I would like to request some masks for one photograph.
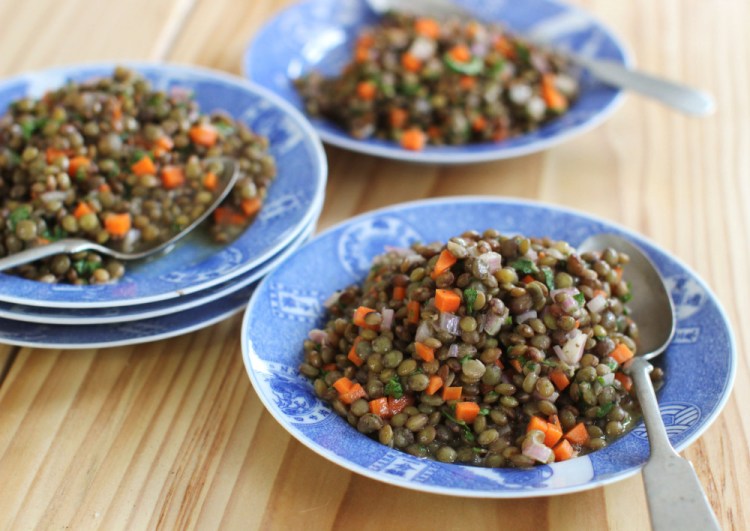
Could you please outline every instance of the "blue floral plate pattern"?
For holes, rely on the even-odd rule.
[[[312,70],[318,70],[327,75],[337,75],[350,59],[355,37],[362,28],[376,24],[377,18],[367,7],[364,0],[305,0],[284,10],[257,32],[245,53],[243,65],[245,75],[259,84],[275,92],[299,110],[304,108],[291,81]],[[595,127],[614,111],[621,99],[622,91],[600,84],[584,71],[580,74],[581,96],[566,114],[531,133],[501,142],[458,146],[429,146],[418,152],[407,151],[392,142],[372,139],[364,140],[354,139],[338,126],[324,119],[314,118],[312,123],[324,141],[342,148],[381,157],[417,162],[450,164],[469,163],[515,157],[545,149]],[[574,51],[583,56],[631,64],[629,56],[621,42],[602,24],[584,11],[555,0],[456,0],[480,20],[499,22],[520,33],[534,36],[559,48]]]
[[[303,116],[278,96],[241,78],[202,68],[161,64],[123,63],[143,74],[155,88],[167,91],[178,87],[192,91],[203,113],[222,109],[257,132],[270,138],[270,151],[277,161],[277,177],[270,187],[266,203],[257,220],[237,239],[229,245],[220,247],[194,238],[164,257],[146,263],[130,265],[124,278],[117,283],[94,286],[74,286],[62,284],[44,284],[0,273],[0,300],[25,305],[64,308],[100,308],[142,304],[173,298],[199,291],[232,279],[261,264],[285,247],[312,221],[322,204],[327,173],[326,157],[317,135]],[[23,75],[0,82],[0,114],[13,101],[24,96],[41,97],[45,91],[61,86],[68,80],[80,81],[111,74],[116,64],[98,64],[51,69]]]
[[[726,315],[706,284],[684,264],[637,234],[602,219],[551,205],[486,197],[457,197],[407,203],[361,215],[324,232],[299,250],[260,283],[247,308],[241,333],[244,363],[257,393],[270,412],[292,435],[320,455],[352,471],[390,484],[422,491],[461,496],[504,498],[554,495],[584,490],[613,482],[636,473],[649,457],[648,441],[642,424],[604,449],[582,457],[529,470],[488,469],[427,461],[386,447],[360,434],[315,396],[310,382],[298,374],[297,368],[302,359],[302,344],[310,329],[324,325],[323,301],[334,291],[365,279],[371,259],[389,246],[404,246],[416,241],[444,241],[471,228],[481,231],[492,227],[506,234],[520,233],[531,236],[548,236],[578,244],[588,236],[604,231],[623,235],[645,249],[665,278],[676,307],[678,326],[674,341],[658,361],[667,377],[657,396],[671,442],[681,451],[708,428],[726,403],[733,384],[737,361],[736,345]]]

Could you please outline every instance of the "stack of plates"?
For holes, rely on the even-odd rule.
[[[156,88],[167,90],[178,87],[193,91],[203,113],[222,109],[269,139],[271,152],[277,163],[277,174],[260,215],[242,235],[229,245],[221,246],[211,243],[199,231],[167,255],[145,262],[127,264],[125,276],[117,283],[87,286],[42,283],[0,273],[0,342],[25,346],[60,348],[93,348],[139,343],[180,335],[209,325],[240,311],[246,304],[258,281],[301,245],[313,232],[323,204],[327,169],[325,155],[317,136],[299,113],[280,98],[239,78],[204,69],[152,64],[127,64],[147,77]],[[78,81],[111,74],[114,64],[55,69],[29,74],[0,83],[0,114],[14,100],[25,95],[37,97],[71,79]]]

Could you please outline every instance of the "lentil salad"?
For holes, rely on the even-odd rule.
[[[365,29],[357,38],[352,59],[340,76],[327,78],[315,71],[296,79],[295,84],[309,114],[330,119],[358,139],[377,138],[399,142],[405,149],[420,150],[427,144],[452,145],[503,140],[532,131],[544,123],[564,113],[577,96],[578,84],[566,60],[505,31],[498,25],[454,19],[444,21],[398,13],[388,13],[377,27]]]
[[[357,430],[389,446],[425,458],[491,467],[523,467],[564,460],[604,447],[631,428],[639,413],[630,378],[622,370],[622,364],[637,353],[638,327],[628,315],[629,285],[621,276],[629,257],[612,249],[579,255],[568,243],[544,238],[506,237],[491,229],[481,234],[470,230],[444,244],[414,245],[409,249],[393,249],[376,258],[366,280],[334,294],[326,303],[328,315],[324,329],[311,331],[304,345],[304,359],[299,371],[312,380],[316,395],[326,401]],[[660,381],[663,373],[658,369],[651,377]]]
[[[221,111],[203,114],[190,91],[177,88],[168,92],[153,90],[148,81],[136,72],[118,66],[110,76],[79,83],[70,82],[38,99],[22,98],[12,103],[0,123],[0,257],[67,236],[82,237],[128,252],[152,247],[169,239],[203,212],[214,199],[223,169],[219,162],[204,163],[205,158],[224,156],[235,158],[241,174],[231,194],[214,213],[211,236],[218,242],[225,242],[244,230],[259,212],[275,173],[275,163],[268,151],[268,141]],[[61,256],[16,268],[12,273],[44,282],[99,283],[116,280],[124,274],[124,266],[117,260],[104,259],[96,253],[88,252]]]

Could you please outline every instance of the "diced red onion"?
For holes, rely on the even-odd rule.
[[[457,358],[458,356],[458,344],[454,343],[449,347],[447,355],[450,358]]]
[[[502,256],[498,253],[490,251],[482,254],[477,257],[477,264],[481,279],[490,274],[491,275],[502,268]]]
[[[578,309],[578,304],[576,300],[572,296],[568,294],[564,294],[562,301],[561,300],[560,305],[563,311],[569,314]]]
[[[309,339],[315,343],[325,347],[328,343],[328,334],[324,330],[316,329],[312,329],[308,334]]]
[[[562,360],[563,358],[563,353],[562,348],[558,345],[554,345],[553,348],[553,350],[558,357],[558,358]]]
[[[547,463],[550,459],[552,455],[552,449],[540,443],[527,438],[524,441],[522,449],[522,454],[535,460],[541,463]]]
[[[65,200],[67,196],[67,192],[63,191],[56,190],[54,191],[49,191],[42,193],[39,197],[42,201],[46,203],[54,201],[61,201]]]
[[[420,36],[415,39],[409,49],[409,53],[419,60],[424,61],[430,58],[434,55],[437,48],[437,43],[432,39]]]
[[[569,287],[567,288],[563,288],[557,289],[550,291],[550,296],[554,302],[556,300],[556,296],[561,293],[568,294],[566,295],[574,296],[580,293],[578,289],[574,287]]]
[[[486,42],[475,42],[471,47],[472,55],[479,57],[485,57],[488,52],[488,46]]]
[[[438,328],[443,331],[447,332],[453,335],[459,335],[459,324],[460,318],[454,314],[449,312],[441,312],[440,314]]]
[[[612,385],[615,377],[615,373],[611,372],[601,376],[602,380],[604,383],[604,385]]]
[[[475,319],[477,323],[477,331],[480,335],[484,330],[485,328],[485,324],[486,314],[479,314]]]
[[[432,337],[432,329],[431,324],[427,321],[422,321],[417,328],[415,336],[415,341],[420,343],[431,337]]]
[[[559,354],[560,359],[569,365],[574,366],[579,362],[583,354],[583,353],[587,339],[587,335],[582,333],[579,329],[575,329],[570,335],[571,336],[566,342],[562,349],[561,355]]]
[[[535,399],[540,400],[545,400],[554,403],[557,399],[559,397],[559,393],[556,391],[552,393],[549,397],[545,397],[541,395],[538,391],[534,391],[533,395],[532,395]]]
[[[600,293],[593,298],[586,304],[587,308],[592,312],[599,313],[605,309],[607,305],[606,299]]]
[[[386,308],[381,311],[382,320],[380,326],[380,330],[389,330],[392,325],[394,314],[394,310],[390,308]]]
[[[534,310],[530,310],[528,311],[520,314],[515,317],[516,322],[520,324],[526,322],[527,320],[534,319],[537,317],[537,312]]]
[[[487,334],[491,336],[495,335],[499,332],[501,328],[503,323],[503,319],[500,315],[493,313],[487,313],[485,319],[484,326],[484,330]]]
[[[533,262],[536,262],[538,258],[538,253],[532,248],[530,246],[524,256]]]

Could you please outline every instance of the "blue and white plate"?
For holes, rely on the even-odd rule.
[[[0,302],[0,318],[31,323],[84,326],[97,324],[116,323],[148,319],[186,310],[223,298],[259,280],[281,263],[307,240],[314,233],[315,223],[311,223],[285,248],[261,265],[235,278],[202,291],[176,298],[140,305],[105,308],[78,308],[72,309],[39,307]]]
[[[736,345],[726,315],[706,284],[684,264],[639,235],[604,220],[570,210],[544,204],[484,197],[473,198],[457,197],[402,204],[359,216],[321,234],[302,248],[260,283],[248,306],[243,324],[242,341],[244,363],[257,393],[272,415],[296,438],[322,456],[359,474],[398,486],[436,493],[464,496],[502,498],[556,495],[583,490],[617,481],[637,472],[649,457],[648,441],[642,423],[606,448],[569,461],[522,470],[481,468],[423,460],[384,446],[359,433],[315,396],[311,383],[296,371],[303,358],[302,345],[310,329],[324,325],[323,301],[334,291],[365,279],[372,258],[384,251],[385,245],[403,247],[415,241],[444,241],[471,228],[480,231],[493,227],[503,233],[548,236],[577,244],[594,233],[611,232],[623,235],[642,247],[651,257],[666,280],[675,304],[678,324],[675,340],[657,362],[665,370],[666,382],[658,393],[662,415],[671,441],[678,450],[684,449],[707,429],[725,405],[733,384],[737,361]]]
[[[243,60],[244,74],[255,82],[277,93],[299,110],[305,109],[291,81],[314,69],[328,75],[337,75],[350,60],[355,38],[362,28],[376,24],[377,18],[367,7],[364,0],[306,0],[288,8],[263,26],[250,43]],[[596,126],[611,114],[621,101],[622,91],[604,85],[581,72],[581,96],[566,114],[531,133],[501,142],[445,147],[428,146],[420,152],[406,151],[393,142],[381,140],[356,140],[340,127],[324,119],[316,118],[311,121],[324,141],[342,148],[377,156],[414,162],[451,164],[456,163],[470,163],[515,157],[546,149]],[[526,34],[587,57],[610,60],[629,65],[631,60],[623,45],[608,28],[584,11],[556,0],[455,0],[481,20],[498,22],[519,33]]]
[[[202,68],[161,64],[125,63],[143,74],[158,89],[169,90],[179,87],[192,91],[203,113],[223,109],[255,131],[270,139],[270,151],[277,161],[277,177],[270,187],[267,201],[257,220],[232,244],[221,247],[193,240],[161,258],[144,264],[128,266],[126,276],[117,283],[94,286],[74,286],[62,284],[46,284],[0,274],[0,300],[25,305],[64,308],[104,308],[149,303],[193,293],[230,280],[263,263],[290,243],[309,224],[322,205],[327,173],[326,157],[317,135],[303,116],[279,97],[238,77]],[[97,64],[53,69],[27,74],[0,82],[0,114],[4,112],[10,102],[25,96],[40,97],[48,90],[61,86],[68,80],[80,81],[111,74],[116,64]]]

